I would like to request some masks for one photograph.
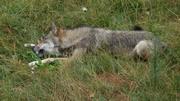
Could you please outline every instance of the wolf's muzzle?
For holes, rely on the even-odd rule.
[[[32,50],[39,58],[43,58],[45,53],[45,50],[44,49],[36,50],[35,45],[33,48],[32,46]]]

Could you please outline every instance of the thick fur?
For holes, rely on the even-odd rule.
[[[156,46],[158,46],[155,48],[163,48],[163,43],[150,32],[144,31],[128,31],[112,30],[101,28],[81,27],[76,28],[72,29],[65,29],[57,28],[55,24],[52,24],[52,27],[50,32],[43,38],[40,41],[33,49],[36,54],[40,57],[42,57],[48,55],[64,56],[63,53],[68,53],[70,54],[70,58],[73,59],[78,57],[84,54],[88,51],[92,51],[93,52],[97,50],[98,49],[105,49],[111,53],[115,55],[117,55],[127,53],[131,54],[134,57],[140,57],[144,59],[144,60],[148,60],[152,53],[152,49]]]

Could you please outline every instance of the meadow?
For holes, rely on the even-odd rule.
[[[0,0],[0,100],[3,101],[179,101],[180,99],[180,0]],[[156,54],[149,62],[135,61],[126,56],[123,56],[116,58],[105,52],[100,52],[96,55],[90,53],[75,61],[65,66],[62,62],[56,62],[44,65],[38,65],[33,74],[27,64],[32,61],[39,59],[32,51],[33,50],[24,47],[24,43],[35,43],[42,35],[47,33],[53,20],[59,27],[66,28],[72,28],[79,25],[86,25],[106,28],[114,30],[132,30],[133,25],[139,25],[145,30],[152,32],[169,46],[167,50],[163,55]],[[82,12],[82,7],[87,7],[87,12]]]

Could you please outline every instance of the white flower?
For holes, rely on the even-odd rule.
[[[145,15],[150,15],[150,12],[148,11],[144,12],[147,14]]]
[[[85,12],[87,11],[87,8],[86,7],[82,7],[82,11]]]

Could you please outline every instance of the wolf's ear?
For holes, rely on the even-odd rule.
[[[65,33],[63,28],[59,28],[57,31],[57,35],[60,39],[61,40],[64,36],[65,38]]]
[[[52,22],[51,29],[51,31],[55,34],[57,34],[57,28],[54,22]]]

